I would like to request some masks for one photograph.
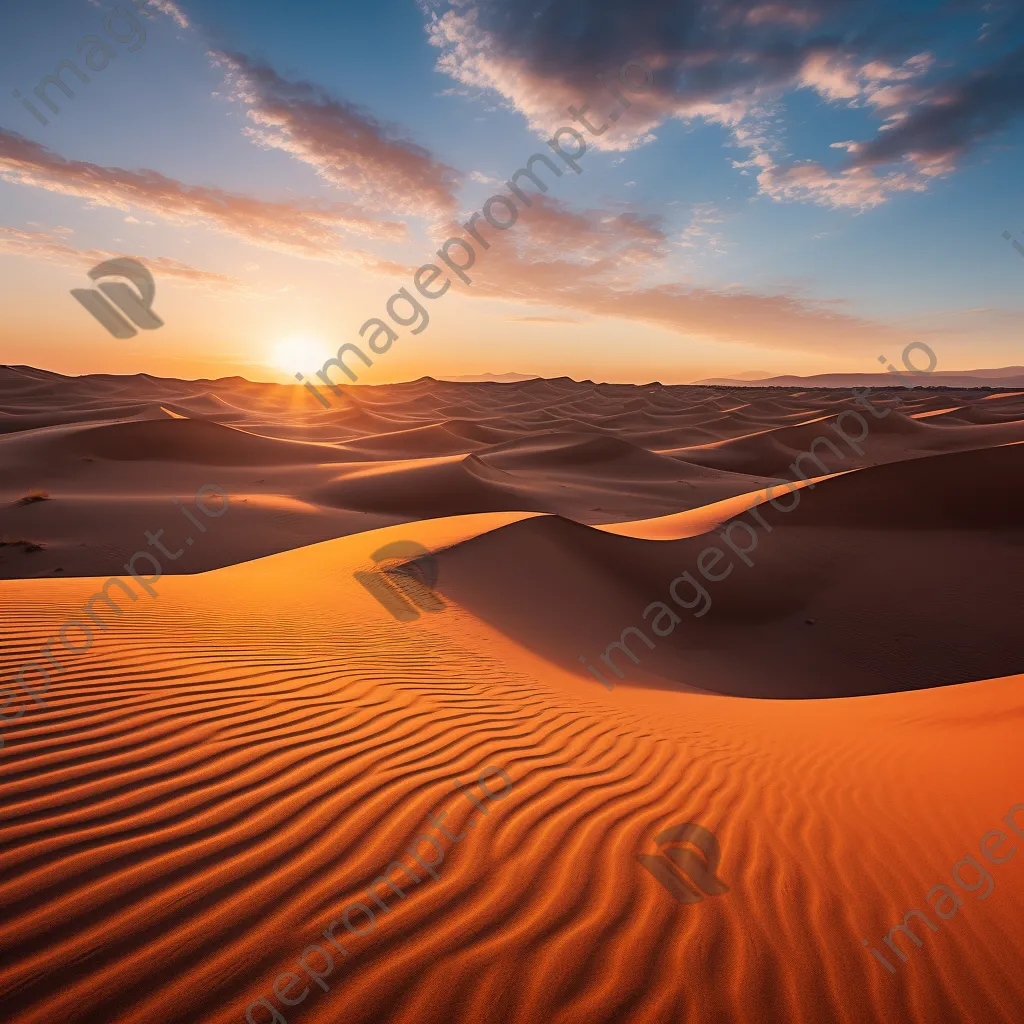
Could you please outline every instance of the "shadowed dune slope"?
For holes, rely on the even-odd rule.
[[[196,419],[160,419],[104,425],[68,433],[63,441],[70,453],[120,461],[189,461],[201,465],[258,465],[295,464],[344,461],[345,456],[335,448],[328,446],[258,437],[244,431],[209,421]]]
[[[319,503],[339,507],[428,518],[453,514],[458,510],[482,512],[522,509],[529,510],[529,502],[517,492],[514,479],[481,462],[473,456],[461,457],[410,460],[400,464],[380,463],[348,474],[315,491],[312,498]]]
[[[612,682],[682,687],[753,697],[836,697],[951,684],[1024,671],[1024,652],[1015,623],[1024,597],[1024,515],[1020,501],[1024,446],[1017,445],[856,471],[779,498],[786,511],[760,504],[761,522],[749,513],[731,519],[721,531],[673,541],[633,539],[549,517],[518,522],[440,554],[440,589],[498,630],[557,665],[585,675],[584,655]],[[638,627],[647,639],[633,633],[626,649],[610,650],[613,667],[598,660],[628,627]]]
[[[415,458],[441,455],[464,454],[484,447],[486,443],[449,430],[447,424],[436,424],[430,426],[418,427],[382,434],[378,434],[347,442],[345,446],[346,450],[368,453],[383,457],[400,458]]]
[[[924,529],[1014,530],[1024,528],[1024,442],[990,448],[918,458],[841,475],[815,487],[816,493],[798,513],[802,526],[841,526],[907,530]]]
[[[486,463],[507,471],[530,471],[594,475],[598,477],[625,475],[647,479],[678,481],[687,477],[709,478],[715,475],[701,467],[690,466],[648,451],[620,438],[585,434],[553,433],[549,435],[508,442],[478,452],[478,457]]]
[[[978,448],[1024,440],[1024,418],[1008,418],[1006,422],[978,425],[964,420],[957,424],[940,425],[941,417],[915,419],[894,410],[884,418],[873,422],[867,417],[867,431],[856,421],[841,414],[810,422],[774,428],[733,439],[704,445],[696,449],[683,449],[677,453],[690,461],[709,467],[769,477],[789,477],[793,475],[789,467],[800,454],[811,450],[834,471],[915,457],[919,455]]]

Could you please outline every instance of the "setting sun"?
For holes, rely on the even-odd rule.
[[[307,337],[299,336],[281,340],[273,347],[269,365],[286,372],[291,376],[298,372],[307,372],[324,362],[327,344]]]

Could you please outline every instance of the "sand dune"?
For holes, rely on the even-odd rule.
[[[68,377],[24,366],[0,371],[0,534],[38,546],[32,556],[0,550],[0,577],[120,570],[123,551],[152,526],[152,502],[195,493],[197,469],[204,467],[258,519],[279,500],[298,502],[289,519],[268,518],[262,544],[255,535],[229,559],[213,550],[195,551],[168,571],[193,572],[230,564],[243,549],[249,558],[397,521],[501,510],[545,511],[592,526],[663,517],[715,503],[791,476],[792,462],[824,435],[843,450],[817,445],[828,473],[948,452],[975,450],[1024,440],[1024,398],[1019,393],[891,388],[871,394],[870,436],[860,453],[842,445],[834,429],[862,409],[844,392],[800,388],[736,389],[651,385],[641,387],[534,378],[510,383],[454,383],[426,379],[383,387],[344,387],[341,403],[326,410],[302,388],[255,384],[239,378],[184,382],[147,375]],[[33,488],[50,493],[45,515],[12,504]],[[88,530],[77,527],[84,508],[102,510],[105,502],[110,526],[92,515]]]
[[[748,697],[836,697],[928,687],[1024,672],[1024,652],[1014,624],[1024,597],[1024,532],[1021,521],[1024,444],[859,470],[801,489],[799,507],[784,513],[752,494],[764,524],[749,514],[724,520],[722,529],[673,541],[633,539],[624,524],[612,534],[556,518],[536,518],[509,526],[440,554],[441,591],[512,639],[566,669],[587,675],[578,658],[583,654],[615,685],[678,686]],[[727,577],[712,583],[698,569],[700,554],[709,546],[725,553],[713,574]],[[613,669],[598,660],[628,627],[639,627],[624,651],[612,652]],[[670,609],[679,622],[659,621],[658,608]],[[677,602],[669,594],[677,578]]]
[[[0,373],[0,667],[6,687],[0,697],[0,1005],[11,1024],[267,1024],[578,1024],[700,1024],[754,1020],[837,1024],[1018,1022],[1024,877],[1024,656],[1019,623],[1024,587],[1024,393],[919,390],[870,427],[859,454],[832,429],[853,397],[806,386],[759,390],[538,380],[345,388],[352,400],[328,411],[301,390],[242,381],[164,381],[146,375],[73,378],[16,366]],[[398,621],[353,576],[374,570],[374,552],[410,540],[435,553],[441,609]],[[718,838],[723,892],[680,903],[637,859],[658,854],[657,835],[692,822]],[[184,550],[190,526],[176,507],[210,482],[230,493],[229,505],[147,591],[123,569],[150,529]],[[824,434],[838,439],[844,459],[819,446],[824,472],[806,460],[800,489],[763,490],[794,478],[793,462]],[[998,866],[984,852],[995,828],[1017,852]],[[93,600],[115,572],[127,583],[113,608]],[[438,839],[433,876],[412,855],[427,834]],[[961,904],[940,918],[929,895],[942,884]],[[479,780],[502,771],[511,788],[492,800]],[[698,568],[709,545],[721,549],[714,582]],[[967,855],[991,875],[991,892],[976,884]],[[922,945],[893,928],[909,920]]]
[[[137,423],[115,423],[67,433],[59,442],[49,437],[47,445],[39,445],[39,455],[43,457],[59,445],[70,455],[120,461],[179,461],[213,466],[262,465],[296,465],[343,461],[345,457],[334,447],[256,437],[245,431],[205,420],[167,417],[159,420],[148,419]]]
[[[844,701],[751,701],[622,685],[610,693],[529,653],[458,606],[404,625],[390,618],[350,576],[375,547],[409,532],[404,526],[306,548],[196,577],[168,578],[88,652],[69,658],[47,701],[6,728],[0,978],[7,1019],[23,1024],[50,1022],[240,1022],[260,998],[291,1022],[594,1021],[648,1024],[742,1020],[754,991],[761,1020],[842,1022],[990,1020],[1010,1024],[1016,1015],[1024,860],[991,867],[995,890],[984,902],[963,891],[964,906],[890,975],[866,953],[913,907],[931,910],[924,895],[994,828],[1021,797],[1021,677]],[[298,959],[366,888],[441,811],[460,844],[401,901],[385,889],[374,933],[349,936],[320,988],[303,973]],[[636,861],[662,827],[699,820],[719,837],[727,895],[679,905]],[[56,629],[96,586],[85,580],[4,582],[4,669]],[[507,770],[514,789],[483,818],[451,787],[476,777],[490,764]],[[502,523],[499,516],[419,523],[415,534],[429,547],[448,547]],[[301,1007],[287,1008],[273,995],[275,978],[295,970],[309,992]],[[272,1019],[257,1005],[252,1021]]]
[[[397,457],[414,458],[422,456],[464,454],[484,446],[487,443],[450,430],[447,422],[374,435],[360,440],[346,442],[345,450]]]
[[[314,498],[320,503],[367,511],[382,511],[417,518],[431,518],[445,514],[441,510],[454,506],[476,512],[525,509],[511,479],[505,480],[500,473],[473,457],[469,456],[377,464],[349,473],[314,493]]]

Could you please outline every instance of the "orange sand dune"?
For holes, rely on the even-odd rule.
[[[713,388],[532,379],[508,384],[419,381],[385,387],[345,387],[343,401],[326,409],[300,387],[105,375],[70,378],[26,367],[0,368],[0,764],[0,1007],[10,1024],[698,1024],[757,1021],[814,1024],[1019,1022],[1024,898],[1024,652],[1019,627],[1024,584],[1024,394],[965,390],[876,390],[871,412],[846,392],[806,388]],[[376,563],[395,542],[433,553],[389,574]],[[151,572],[152,535],[179,553]],[[380,600],[405,593],[409,621],[399,621]]]
[[[315,1024],[675,1023],[718,1021],[879,1022],[1018,1021],[1021,1002],[1021,915],[1024,905],[1024,756],[1019,739],[1024,700],[1021,676],[845,700],[753,700],[628,684],[609,692],[591,677],[566,671],[487,625],[449,594],[462,553],[484,545],[490,563],[515,566],[515,531],[529,527],[578,532],[592,543],[568,548],[595,586],[625,586],[611,536],[553,519],[497,514],[407,524],[324,543],[200,575],[165,578],[63,665],[40,705],[5,725],[0,832],[0,999],[11,1024],[157,1024],[285,1021]],[[378,547],[408,536],[438,551],[447,608],[398,623],[352,578]],[[98,580],[3,581],[0,655],[6,679],[81,607]],[[717,873],[728,892],[680,904],[637,860],[657,853],[656,834],[691,821],[713,832],[722,848]],[[410,846],[434,867],[398,893],[379,885],[376,905],[366,890],[396,859],[416,869]],[[532,598],[539,603],[565,566],[532,560]],[[738,644],[755,642],[734,609],[717,608]],[[430,849],[431,814],[459,840]],[[820,483],[805,501],[841,485],[882,471],[870,470]],[[758,565],[749,588],[778,586],[772,565]],[[342,920],[362,900],[377,909],[371,934],[364,915]],[[922,937],[920,948],[894,927],[906,919]],[[499,798],[489,800],[478,780],[489,773]],[[895,963],[894,973],[873,957],[865,942]],[[520,581],[498,575],[493,587],[515,590]],[[991,888],[963,858],[969,856],[988,873]],[[794,535],[823,528],[777,527]],[[343,940],[345,956],[323,934]]]

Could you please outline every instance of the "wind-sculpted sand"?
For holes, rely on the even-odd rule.
[[[509,384],[421,381],[378,387],[345,386],[344,403],[327,411],[302,389],[229,378],[213,381],[183,381],[142,375],[68,377],[27,367],[0,367],[0,537],[42,545],[31,553],[17,545],[0,548],[0,578],[105,575],[119,572],[145,532],[159,526],[169,497],[191,497],[198,486],[215,477],[232,495],[232,530],[218,544],[192,550],[166,572],[195,573],[326,539],[421,519],[493,511],[546,512],[589,525],[616,524],[692,510],[787,479],[791,461],[846,410],[858,410],[851,392],[786,388],[761,389],[612,384],[534,379]],[[849,450],[835,471],[1024,440],[1024,394],[980,391],[899,389],[873,393],[888,417],[873,421],[863,456]],[[15,503],[32,488],[46,491],[52,499],[27,507]]]
[[[852,401],[842,392],[598,385],[559,381],[352,388],[353,410],[329,413],[268,384],[61,377],[18,368],[3,378],[4,533],[41,541],[44,550],[1,549],[0,613],[0,678],[9,682],[173,508],[211,478],[231,493],[231,510],[173,568],[55,676],[42,707],[21,696],[3,706],[5,747],[0,752],[0,1008],[16,1024],[237,1022],[528,1024],[722,1022],[1018,1021],[1024,899],[1024,651],[1018,637],[1024,562],[1024,395],[928,390],[907,397],[848,457],[802,487],[799,507],[785,514],[757,499]],[[695,558],[753,506],[766,519],[751,561],[708,589],[713,604],[701,619],[690,615],[608,691],[576,659],[617,639]],[[408,538],[435,552],[445,610],[399,623],[353,578],[383,545]],[[658,853],[655,835],[694,822],[717,837],[724,892],[680,904],[636,858]],[[370,935],[334,923],[441,813],[460,840],[430,877],[387,901]],[[493,765],[513,780],[508,796],[475,813],[459,789]],[[318,985],[301,960],[332,926],[346,945]],[[970,854],[992,873],[992,889],[958,884],[950,870]],[[914,907],[939,923],[916,943],[892,934]],[[997,866],[984,860],[985,836],[999,828],[1016,852]],[[951,886],[961,905],[939,921],[933,887]],[[34,487],[48,499],[14,505]]]

